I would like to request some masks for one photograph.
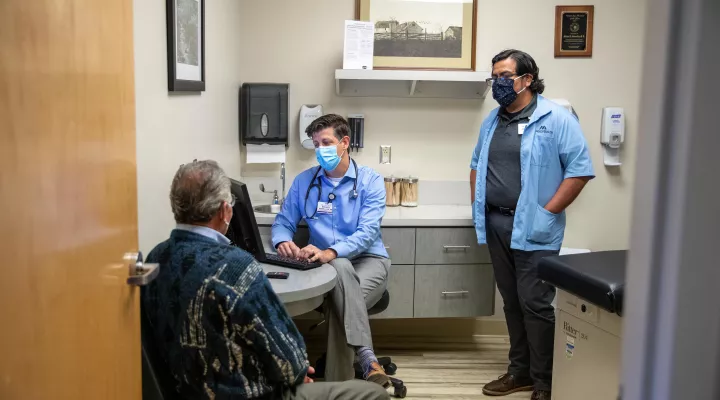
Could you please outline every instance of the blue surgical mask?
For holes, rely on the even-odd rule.
[[[345,152],[338,156],[336,144],[330,146],[320,146],[315,149],[317,161],[322,168],[327,171],[331,171],[335,170],[341,161],[341,157]]]
[[[500,78],[494,79],[492,89],[493,94],[493,98],[503,107],[507,107],[513,103],[517,98],[518,95],[523,92],[527,88],[524,88],[519,92],[516,93],[514,89],[514,81],[524,76],[525,74],[520,76],[513,79],[507,78]]]

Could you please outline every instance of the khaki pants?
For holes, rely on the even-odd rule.
[[[325,318],[328,324],[328,345],[325,378],[327,382],[337,382],[346,381],[354,378],[353,364],[355,357],[354,347],[364,346],[372,348],[372,341],[367,310],[376,304],[381,298],[387,286],[387,279],[391,260],[379,257],[367,256],[352,260],[344,259],[335,259],[329,263],[337,270],[337,283],[326,299],[325,306]]]
[[[283,396],[283,400],[382,400],[390,399],[388,392],[378,384],[357,380],[345,382],[323,382],[303,384],[296,388],[294,393],[288,391]]]

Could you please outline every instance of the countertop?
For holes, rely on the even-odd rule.
[[[473,227],[471,205],[421,205],[417,207],[386,207],[386,211],[381,224],[382,227]],[[276,215],[255,212],[255,217],[258,225],[268,226],[272,224]]]

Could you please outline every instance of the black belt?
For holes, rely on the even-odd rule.
[[[486,210],[489,211],[494,211],[498,212],[502,215],[507,216],[514,216],[515,214],[515,209],[514,209],[486,204]]]

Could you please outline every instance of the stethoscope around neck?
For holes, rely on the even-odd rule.
[[[304,206],[305,219],[314,219],[317,213],[317,205],[312,215],[308,216],[307,209],[307,202],[312,188],[317,187],[318,191],[317,200],[318,204],[322,197],[322,183],[320,178],[318,175],[322,168],[319,165],[313,176],[306,192]],[[350,159],[355,170],[356,177],[353,181],[353,189],[350,197],[353,199],[358,199],[357,185],[358,171],[357,165],[354,159]],[[336,198],[335,189],[328,195],[328,199],[331,204]]]

